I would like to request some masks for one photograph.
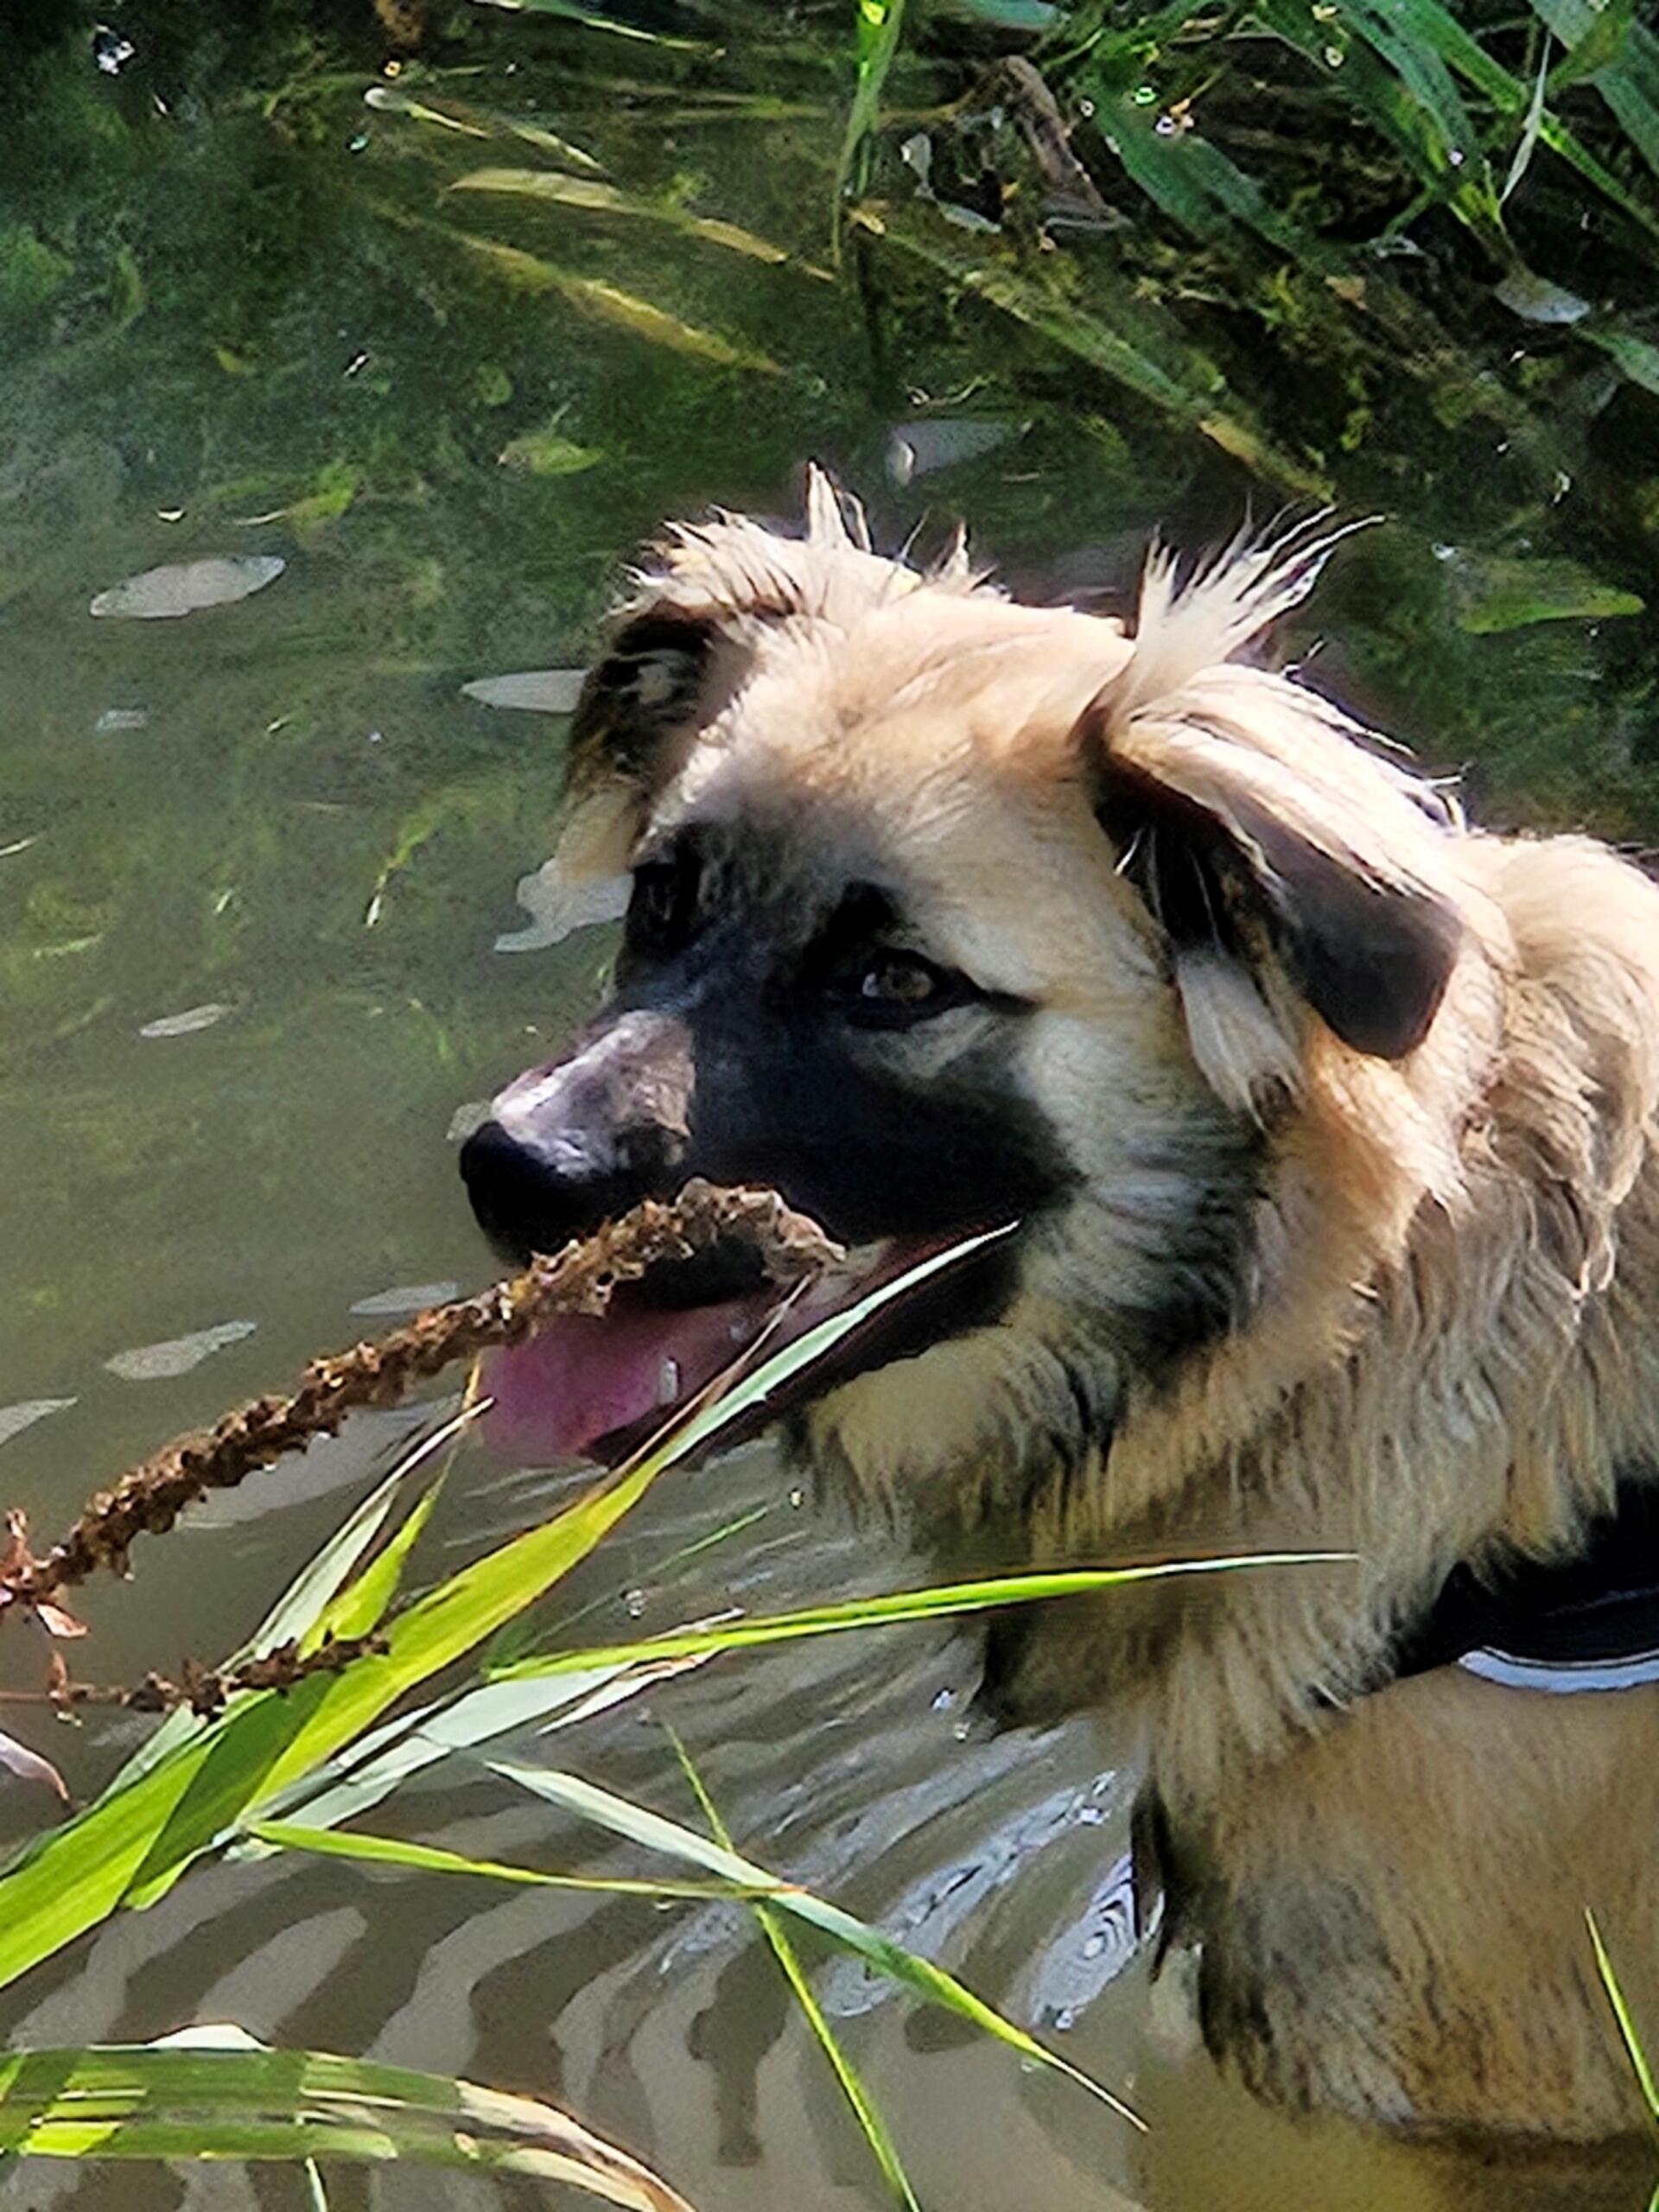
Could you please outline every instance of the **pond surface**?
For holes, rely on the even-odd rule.
[[[1318,608],[1327,683],[1467,779],[1488,814],[1656,833],[1653,537],[1659,522],[1659,407],[1641,286],[1611,245],[1593,276],[1602,338],[1493,300],[1491,268],[1424,217],[1433,278],[1414,291],[1377,256],[1363,283],[1256,241],[1192,239],[1133,190],[1046,230],[1016,215],[1046,188],[1002,34],[940,32],[894,72],[864,220],[830,236],[852,57],[841,10],[643,13],[630,36],[527,14],[439,8],[403,48],[343,0],[334,6],[128,8],[95,49],[92,21],[14,58],[0,163],[0,1492],[46,1535],[130,1459],[411,1305],[490,1277],[454,1167],[467,1109],[564,1033],[594,995],[609,950],[602,931],[537,950],[514,889],[550,849],[567,681],[502,697],[492,678],[581,668],[623,557],[660,518],[717,502],[787,513],[810,454],[868,497],[881,543],[968,517],[987,556],[1037,590],[1121,588],[1160,519],[1191,543],[1295,494],[1388,518],[1348,554]],[[1095,1724],[995,1738],[969,1720],[973,1646],[912,1630],[721,1665],[555,1744],[557,1758],[683,1817],[690,1810],[660,1719],[672,1717],[743,1846],[903,1936],[1137,2101],[1152,2136],[834,1962],[821,1993],[893,2127],[924,2203],[959,2212],[1639,2205],[1641,2180],[1485,2167],[1274,2121],[1176,2047],[1160,2026],[1122,1873],[1128,1784]],[[149,2037],[196,2018],[553,2095],[656,2161],[707,2212],[885,2201],[817,2049],[741,1910],[567,1899],[282,1859],[199,1870],[152,1912],[126,1916],[2,2000],[8,2037],[37,2044]],[[764,1446],[666,1485],[558,1600],[589,1638],[893,1586],[917,1575],[899,1537],[852,1528],[792,1492]],[[143,1548],[131,1586],[86,1592],[91,1674],[111,1681],[231,1649],[410,1432],[379,1415]],[[484,1856],[601,1869],[630,1863],[461,1760],[397,1801],[397,1831]],[[30,2165],[0,2183],[0,2205],[299,2206],[298,2175]],[[569,1479],[504,1469],[472,1446],[459,1455],[430,1543],[438,1568],[545,1512]],[[135,1740],[133,1720],[96,1715],[73,1733],[19,1705],[5,1719],[87,1794]],[[397,2172],[330,2179],[339,2207],[545,2202],[529,2190]],[[40,1655],[16,1638],[0,1655],[13,1688],[37,1686]],[[27,1834],[41,1808],[9,1784],[0,1827]]]

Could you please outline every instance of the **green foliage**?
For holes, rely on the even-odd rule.
[[[842,1910],[652,1812],[571,1776],[496,1761],[500,1777],[702,1872],[706,1878],[619,1879],[547,1873],[390,1839],[332,1833],[432,1760],[566,1706],[565,1724],[692,1664],[721,1645],[652,1643],[631,1657],[572,1658],[556,1683],[510,1681],[450,1689],[431,1706],[381,1728],[385,1715],[521,1615],[590,1554],[667,1471],[717,1439],[874,1314],[987,1240],[982,1237],[925,1261],[681,1414],[656,1443],[547,1522],[499,1546],[394,1611],[404,1572],[434,1500],[432,1488],[407,1506],[409,1478],[430,1455],[432,1439],[406,1455],[293,1581],[238,1656],[383,1628],[383,1647],[287,1690],[238,1693],[217,1718],[174,1714],[90,1806],[27,1848],[0,1875],[0,1987],[20,1980],[118,1910],[149,1908],[207,1852],[300,1849],[438,1874],[673,1899],[736,1895],[797,1918],[899,1982],[1126,2112],[1116,2098],[938,1968]],[[488,2093],[386,2075],[309,2053],[201,2053],[199,2059],[128,2050],[19,2053],[0,2072],[0,2145],[58,2156],[216,2157],[406,2156],[458,2164],[473,2155],[454,2129],[410,2133],[398,2116],[410,2104],[446,2119]],[[946,1592],[766,1623],[759,1638],[727,1628],[724,1649],[852,1625],[936,1616],[1026,1592],[991,1583]],[[809,2012],[890,2178],[903,2177],[873,2105],[809,1999]],[[351,2111],[331,2112],[378,2086],[391,2116],[371,2139]],[[523,2147],[496,2146],[482,2162],[505,2171],[548,2171]],[[768,1930],[792,1983],[805,1986],[799,1963],[775,1926]],[[1078,1578],[1043,1578],[1042,1594],[1077,1594]],[[1090,1587],[1140,1577],[1125,1570],[1084,1579]],[[563,2115],[543,2115],[538,2126],[575,2128]]]
[[[376,2164],[398,2159],[474,2175],[516,2175],[564,2183],[632,2212],[691,2212],[685,2202],[650,2172],[556,2107],[537,2100],[505,2094],[460,2080],[315,2051],[266,2050],[241,2037],[222,2044],[194,2036],[187,2042],[15,2052],[0,2059],[0,2152],[69,2159],[337,2160]]]

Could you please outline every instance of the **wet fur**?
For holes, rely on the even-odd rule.
[[[995,1694],[1015,1719],[1096,1700],[1130,1717],[1144,1745],[1178,1936],[1198,1943],[1205,2032],[1264,2094],[1395,2126],[1602,2136],[1637,2125],[1640,2108],[1596,1980],[1580,1916],[1592,1904],[1624,1959],[1646,1959],[1659,1921],[1659,1691],[1554,1698],[1504,1691],[1450,1668],[1395,1681],[1394,1653],[1452,1568],[1567,1554],[1623,1477],[1659,1465],[1659,890],[1599,844],[1485,836],[1382,745],[1299,682],[1252,664],[1254,641],[1307,589],[1325,548],[1307,537],[1238,543],[1185,585],[1155,556],[1132,625],[1007,602],[956,557],[929,575],[873,556],[853,513],[817,479],[803,538],[730,518],[673,534],[640,576],[578,716],[565,875],[618,872],[696,827],[807,913],[849,880],[880,882],[931,950],[1027,1010],[1001,1020],[971,1013],[847,1047],[857,1080],[930,1109],[965,1090],[1051,1158],[996,1315],[846,1383],[797,1422],[798,1447],[863,1499],[900,1503],[932,1540],[1043,1562],[1311,1548],[1351,1560],[1148,1586],[1007,1625],[991,1641]],[[967,1226],[997,1212],[982,1146],[953,1205]],[[798,1205],[787,1147],[765,1162]],[[902,1171],[874,1205],[906,1205]]]

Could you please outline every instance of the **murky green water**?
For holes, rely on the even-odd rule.
[[[1469,779],[1489,813],[1590,820],[1638,841],[1658,827],[1651,543],[1659,513],[1659,406],[1609,352],[1494,305],[1484,276],[1433,304],[1448,352],[1432,372],[1380,289],[1371,303],[1294,264],[1268,315],[1273,255],[1232,259],[1139,211],[1125,226],[991,234],[974,181],[1018,139],[993,41],[943,37],[895,75],[879,220],[834,264],[828,231],[849,59],[840,9],[675,16],[684,48],[479,9],[397,70],[369,13],[339,5],[124,10],[133,57],[100,72],[86,26],[15,60],[0,147],[0,1490],[47,1533],[126,1460],[380,1320],[357,1309],[489,1274],[454,1171],[456,1115],[555,1041],[594,992],[604,942],[514,951],[515,885],[549,850],[562,721],[462,693],[503,673],[580,667],[620,556],[659,518],[714,500],[785,512],[809,454],[868,494],[883,539],[964,513],[1010,575],[1051,590],[1120,585],[1162,517],[1192,537],[1321,481],[1342,509],[1392,518],[1351,553],[1320,606],[1328,682]],[[1126,1789],[1089,1721],[1038,1739],[963,1732],[971,1647],[908,1636],[722,1667],[674,1689],[671,1708],[742,1842],[931,1951],[1140,2101],[1156,2132],[1140,2146],[1107,2113],[836,1966],[823,1987],[932,2206],[978,2211],[1601,2203],[1580,2177],[1471,2168],[1274,2122],[1160,2043],[1121,1888]],[[882,2201],[816,2048],[739,1913],[569,1901],[283,1861],[204,1871],[5,1998],[9,2034],[35,2042],[150,2036],[195,2018],[556,2094],[657,2160],[709,2212]],[[761,1450],[665,1489],[562,1602],[607,1632],[898,1584],[912,1572],[898,1543],[812,1514]],[[131,1586],[86,1593],[88,1672],[111,1681],[232,1647],[408,1429],[381,1416],[146,1548]],[[490,1856],[609,1865],[591,1843],[460,1764],[398,1802],[402,1831]],[[53,2169],[0,2181],[5,2205],[298,2205],[297,2179]],[[258,592],[168,620],[88,613],[95,596],[162,563],[283,562]],[[557,1485],[461,1457],[438,1525],[439,1560],[534,1519]],[[557,1747],[585,1771],[683,1811],[661,1729],[634,1709]],[[48,1748],[81,1792],[110,1770],[133,1724],[96,1719],[74,1735],[16,1706],[5,1726]],[[339,2206],[519,2202],[401,2172],[333,2184]],[[35,1687],[41,1655],[7,1640],[5,1681]],[[41,1808],[8,1784],[0,1828],[24,1834]],[[1597,279],[1627,306],[1643,298],[1615,253]]]

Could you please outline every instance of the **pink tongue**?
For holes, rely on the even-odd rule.
[[[483,1386],[497,1401],[483,1426],[493,1448],[507,1456],[540,1464],[581,1456],[603,1437],[667,1411],[709,1382],[757,1335],[779,1299],[774,1289],[747,1297],[683,1310],[616,1309],[602,1317],[568,1316],[550,1321],[531,1342],[498,1356],[486,1368]]]

